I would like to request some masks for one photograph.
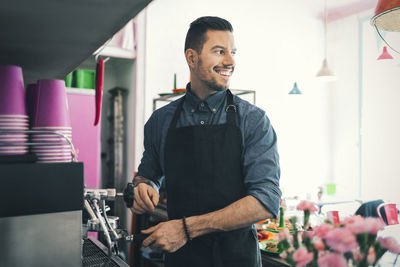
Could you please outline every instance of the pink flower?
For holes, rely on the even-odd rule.
[[[325,246],[322,240],[318,240],[314,242],[314,248],[318,250],[319,251],[321,251],[325,249]]]
[[[352,232],[354,234],[358,234],[367,233],[369,228],[368,229],[368,225],[362,220],[360,221],[356,221],[352,223],[346,225],[346,228]]]
[[[330,224],[323,224],[314,228],[314,231],[313,231],[315,235],[321,238],[325,238],[326,234],[333,229],[334,229],[334,226]]]
[[[290,234],[288,228],[284,228],[282,232],[279,232],[278,236],[278,240],[281,241],[285,239],[290,240],[291,235]]]
[[[305,233],[306,237],[310,238],[308,239],[313,239],[315,235],[316,234],[312,231],[306,231]]]
[[[320,251],[318,251],[318,256],[319,258],[329,253],[328,251],[324,250]]]
[[[345,258],[342,255],[334,253],[327,253],[319,258],[318,261],[318,266],[321,267],[347,267],[347,263]]]
[[[384,229],[385,225],[384,224],[380,219],[376,218],[368,217],[369,218],[361,219],[354,219],[356,220],[346,222],[346,228],[348,228],[352,233],[357,234],[365,233],[372,234],[377,234],[378,231]]]
[[[302,211],[306,210],[310,211],[310,213],[316,212],[318,210],[315,204],[311,202],[305,201],[300,202],[297,206],[297,210],[304,210]]]
[[[306,248],[304,247],[300,247],[293,255],[293,259],[297,262],[296,267],[302,267],[306,265],[311,262],[314,256],[314,253],[312,252],[308,252]]]
[[[358,215],[356,215],[348,217],[343,220],[343,224],[347,225],[350,224],[357,222],[361,220],[362,222],[363,218],[362,217]]]
[[[385,225],[382,220],[378,218],[369,217],[364,220],[365,224],[367,224],[368,230],[367,232],[370,234],[377,234],[377,232],[384,229]]]
[[[287,252],[285,251],[283,251],[280,255],[281,258],[286,259],[287,255]]]
[[[370,247],[368,253],[367,260],[368,264],[373,265],[375,261],[376,257],[376,255],[375,251],[373,247]]]
[[[383,248],[387,249],[391,252],[396,254],[400,254],[400,246],[397,242],[393,237],[378,237],[377,240],[381,245]]]
[[[348,252],[358,247],[355,236],[353,235],[351,231],[345,228],[335,228],[327,233],[325,236],[325,240],[326,240],[328,246],[329,246],[336,251],[341,253]]]
[[[352,253],[354,262],[355,261],[361,261],[364,257],[364,255],[359,252],[361,251],[357,250],[353,250]]]

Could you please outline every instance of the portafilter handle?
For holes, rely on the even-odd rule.
[[[125,189],[124,188],[123,198],[128,208],[132,208],[133,207],[134,197],[134,187],[132,183],[128,183]]]

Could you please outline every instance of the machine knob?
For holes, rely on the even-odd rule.
[[[130,208],[134,207],[133,206],[134,196],[134,188],[132,183],[128,183],[125,189],[124,188],[124,193],[123,197],[127,207]]]

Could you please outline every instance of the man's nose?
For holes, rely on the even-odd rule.
[[[231,54],[233,53],[226,53],[224,57],[223,65],[224,64],[226,66],[235,66],[235,62],[234,55]]]

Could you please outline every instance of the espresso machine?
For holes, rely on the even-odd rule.
[[[94,253],[89,253],[86,251],[88,246],[96,246],[102,249],[104,261],[113,261],[113,265],[109,266],[129,266],[119,258],[120,254],[119,245],[122,242],[132,243],[139,246],[148,235],[144,234],[129,234],[127,230],[119,228],[119,218],[116,216],[110,216],[106,213],[111,210],[106,203],[110,201],[123,200],[128,208],[133,206],[133,187],[131,183],[128,184],[124,191],[117,193],[115,188],[107,189],[84,189],[84,207],[88,215],[87,221],[83,223],[82,230],[84,243],[83,244],[83,266],[91,266],[90,263],[94,260],[100,260],[95,257],[99,257],[98,250]],[[103,243],[99,243],[98,240],[88,237],[90,232],[94,232],[98,233],[99,240],[103,240]]]
[[[83,163],[75,163],[39,164],[33,163],[12,163],[8,164],[0,164],[0,235],[2,242],[0,242],[0,266],[9,267],[53,267],[98,266],[109,267],[129,265],[119,257],[118,243],[124,242],[140,244],[146,235],[129,235],[125,229],[119,229],[117,217],[107,216],[108,208],[105,201],[114,201],[120,198],[126,202],[128,206],[133,204],[133,186],[127,186],[126,192],[117,193],[115,189],[85,189],[83,181]],[[88,237],[88,232],[97,232],[100,237],[104,237],[105,242],[101,243],[95,238]],[[89,218],[83,222],[84,209],[89,214]]]
[[[0,163],[0,235],[1,239],[0,246],[0,266],[24,267],[28,266],[53,267],[82,266],[82,236],[81,231],[82,225],[83,189],[83,163],[20,163]]]
[[[133,206],[133,188],[130,182],[123,193],[117,193],[115,189],[84,189],[84,207],[89,215],[85,228],[84,235],[87,236],[87,232],[97,232],[103,234],[106,241],[107,247],[109,249],[110,253],[118,255],[119,253],[117,241],[124,240],[128,242],[133,242],[136,244],[140,244],[147,235],[142,234],[130,235],[128,233],[125,229],[118,229],[118,222],[119,218],[116,216],[108,216],[107,212],[111,209],[106,205],[106,201],[114,201],[118,198],[122,198],[126,203],[128,208]]]

